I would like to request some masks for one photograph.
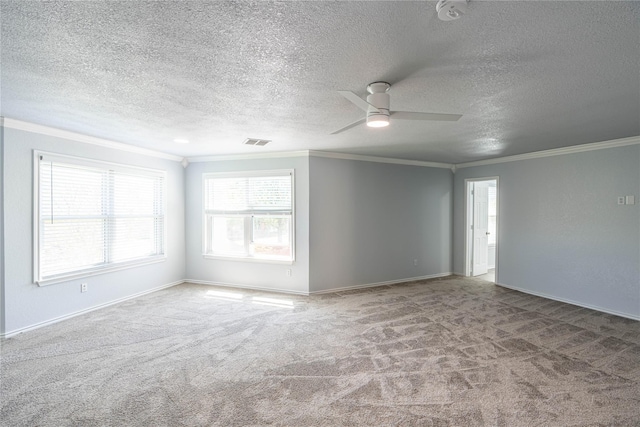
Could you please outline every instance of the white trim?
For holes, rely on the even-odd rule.
[[[0,116],[0,126],[13,129],[37,133],[105,147],[113,149],[181,162],[184,168],[190,163],[275,158],[302,157],[320,157],[394,164],[451,169],[454,174],[457,169],[546,157],[640,144],[640,136],[631,137],[559,148],[523,154],[455,164],[380,157],[324,151],[308,150],[281,152],[274,152],[255,154],[238,154],[184,157],[141,147],[130,144],[118,142],[46,126],[31,123]]]
[[[284,260],[269,258],[265,258],[245,256],[221,255],[203,253],[202,256],[205,259],[209,259],[221,261],[244,262],[271,264],[292,265],[296,262],[291,259]]]
[[[91,269],[84,270],[58,276],[47,279],[33,281],[40,287],[43,287],[87,277],[90,277],[122,270],[164,262],[166,262],[167,258],[166,254],[155,257],[151,259],[147,258],[141,260],[137,260],[119,263],[114,263],[107,267],[98,267]],[[34,253],[34,258],[37,258],[38,255]]]
[[[70,140],[109,148],[129,152],[181,162],[183,157],[154,150],[148,149],[133,145],[85,135],[78,133],[46,126],[31,123],[4,117],[2,123],[3,127],[19,130],[41,134]]]
[[[180,280],[163,285],[111,301],[74,312],[48,320],[0,334],[0,338],[8,338],[17,334],[41,328],[42,327],[50,325],[84,314],[129,300],[143,296],[147,294],[185,283],[185,280]]]
[[[495,276],[494,281],[498,281],[498,260],[499,256],[498,245],[498,240],[500,227],[499,225],[501,216],[500,213],[500,181],[499,176],[489,176],[491,177],[468,178],[464,180],[464,197],[463,201],[464,223],[463,229],[464,233],[464,272],[462,275],[466,277],[471,277],[471,262],[472,258],[471,253],[471,248],[469,244],[470,234],[469,232],[470,228],[470,215],[473,215],[473,211],[469,211],[470,206],[469,205],[470,194],[469,189],[469,183],[474,182],[491,181],[496,180],[496,232],[495,255]]]
[[[314,295],[319,294],[333,293],[336,292],[360,289],[374,287],[397,284],[430,279],[446,277],[453,275],[451,272],[446,272],[430,275],[420,276],[416,277],[393,280],[366,284],[355,285],[343,287],[317,291],[312,291],[308,294]]]
[[[495,282],[495,284],[498,286],[510,289],[516,291],[536,296],[577,306],[617,316],[640,321],[640,314],[638,315],[620,312],[604,308],[599,306],[587,304],[568,299],[558,297],[544,293],[532,291],[517,287],[503,284]]]
[[[223,282],[187,279],[184,280],[185,283],[199,284],[213,286],[228,287],[238,289],[244,289],[264,291],[278,293],[302,295],[313,295],[331,293],[343,291],[390,285],[410,282],[438,278],[447,277],[453,275],[449,272],[445,272],[445,273],[393,280],[366,284],[355,285],[318,291],[302,291],[265,287]]]
[[[197,280],[189,279],[185,279],[183,283],[189,283],[205,285],[211,286],[228,287],[238,289],[244,289],[264,291],[278,293],[301,295],[309,295],[309,292],[305,291],[291,290],[275,288],[248,285],[215,281]]]
[[[389,158],[361,155],[312,150],[301,150],[303,151],[281,152],[273,152],[257,154],[220,155],[191,157],[187,158],[188,163],[203,162],[211,162],[235,160],[267,159],[272,158],[307,157],[317,157],[337,159],[362,161],[382,163],[397,164],[413,166],[428,167],[451,169],[455,166],[453,164],[410,160]]]
[[[272,264],[281,264],[294,265],[296,258],[296,196],[295,169],[275,169],[271,170],[254,170],[223,172],[206,172],[202,174],[201,187],[202,199],[202,256],[207,259],[213,259],[231,261],[243,261]],[[225,178],[236,177],[240,178],[249,177],[283,177],[288,175],[291,179],[291,204],[290,237],[291,257],[288,259],[280,259],[246,256],[239,256],[208,253],[207,251],[212,243],[209,238],[210,234],[207,224],[207,211],[205,208],[206,203],[205,184],[207,179]],[[252,216],[250,212],[240,214],[243,217]],[[245,244],[248,249],[249,242],[246,238],[249,236],[245,235]]]
[[[86,158],[37,150],[33,150],[33,189],[32,193],[33,213],[32,243],[33,255],[33,282],[41,287],[97,275],[166,261],[167,257],[167,235],[168,231],[166,226],[167,218],[167,174],[165,170],[140,167],[133,165],[108,162]],[[163,219],[164,223],[162,240],[163,254],[120,262],[110,262],[100,266],[78,270],[45,278],[41,277],[42,273],[40,263],[41,233],[41,215],[39,203],[40,199],[40,163],[43,157],[76,165],[81,165],[93,168],[107,168],[121,172],[136,173],[142,176],[149,176],[155,178],[162,177]]]
[[[279,158],[301,157],[305,157],[309,155],[309,151],[301,151],[277,152],[272,152],[256,154],[241,154],[221,155],[199,156],[185,158],[190,163],[207,162],[227,161],[234,160],[247,160],[256,159]]]
[[[203,183],[205,178],[233,178],[256,177],[265,177],[282,176],[289,175],[294,176],[294,169],[290,168],[286,169],[267,169],[261,170],[257,169],[233,171],[225,172],[203,172]]]
[[[186,158],[188,162],[210,162],[234,160],[241,160],[296,157],[316,157],[384,163],[414,166],[451,169],[453,173],[462,168],[502,163],[576,153],[611,148],[640,144],[640,136],[636,136],[614,140],[584,144],[516,155],[456,164],[390,158],[315,150],[284,152],[275,152],[256,154],[248,154],[200,156]]]
[[[360,155],[322,151],[309,151],[309,157],[320,157],[338,159],[362,161],[382,163],[396,164],[414,166],[450,169],[455,165],[448,163],[430,162],[380,157]]]
[[[33,150],[33,174],[32,203],[33,207],[32,216],[32,261],[32,278],[34,283],[37,283],[40,273],[40,247],[42,246],[40,240],[40,202],[40,154],[37,150]]]
[[[167,175],[167,171],[164,169],[151,168],[125,163],[119,163],[93,159],[91,158],[45,151],[34,149],[33,152],[36,159],[40,156],[49,157],[63,161],[67,160],[75,164],[90,167],[96,167],[96,165],[104,165],[105,167],[109,167],[115,170],[128,172],[133,170],[137,172],[141,171],[148,172],[150,176],[157,176],[162,175],[166,181]]]
[[[624,138],[620,139],[572,146],[528,153],[498,158],[455,164],[456,169],[495,164],[547,157],[591,151],[640,144],[640,135],[634,137]]]

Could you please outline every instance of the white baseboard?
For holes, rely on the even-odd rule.
[[[200,284],[204,285],[226,287],[242,289],[246,289],[264,291],[269,292],[290,294],[303,295],[309,295],[309,293],[305,291],[291,290],[275,288],[255,286],[234,283],[230,283],[215,281],[195,280],[187,279],[182,282],[187,283]]]
[[[597,306],[574,301],[569,299],[561,298],[553,295],[545,294],[546,293],[532,291],[513,286],[503,284],[499,283],[494,283],[498,286],[521,292],[541,297],[552,300],[590,309],[601,312],[635,320],[640,320],[640,315],[636,315],[617,311]]]
[[[321,294],[365,288],[396,284],[409,282],[430,279],[445,277],[452,275],[451,271],[432,275],[421,276],[394,280],[388,281],[365,284],[356,285],[317,291],[311,291],[310,294]]]
[[[399,279],[388,281],[356,285],[350,286],[317,291],[306,292],[306,291],[291,290],[256,286],[251,286],[242,284],[213,281],[196,280],[188,279],[184,280],[185,283],[190,283],[243,289],[247,289],[279,293],[302,295],[322,294],[350,290],[396,284],[408,282],[444,277],[450,276],[451,272],[446,272],[444,273],[415,277]]]
[[[81,310],[61,316],[42,322],[0,334],[0,338],[8,338],[16,335],[20,333],[30,331],[84,314],[132,299],[151,293],[181,284],[185,282],[183,279],[178,281],[163,285],[137,293],[105,303],[97,305]]]

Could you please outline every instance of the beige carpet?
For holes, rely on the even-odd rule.
[[[640,323],[625,319],[508,290],[483,281],[453,277],[443,279],[307,297],[184,284],[2,341],[0,424],[5,426],[521,426],[640,426]]]

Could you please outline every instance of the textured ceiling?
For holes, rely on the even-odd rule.
[[[640,2],[470,1],[468,13],[457,21],[443,22],[436,17],[435,2],[382,1],[374,2],[120,1],[1,1],[1,115],[184,156],[255,153],[298,150],[321,150],[418,160],[456,163],[640,135]],[[337,135],[329,133],[362,117],[364,113],[335,91],[351,90],[364,98],[367,83],[381,80],[391,82],[391,108],[400,110],[463,114],[458,122],[393,121],[387,129],[371,129],[362,125]],[[241,145],[246,137],[272,139],[267,147]],[[175,144],[174,138],[187,138],[190,144]]]

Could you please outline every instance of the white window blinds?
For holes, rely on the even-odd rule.
[[[35,244],[35,281],[40,283],[143,262],[148,262],[164,255],[165,215],[164,202],[164,173],[121,165],[109,164],[82,159],[41,153],[36,153],[37,165],[36,217]]]
[[[243,213],[258,212],[266,214],[273,213],[292,213],[292,191],[291,174],[281,176],[250,176],[228,177],[209,177],[205,179],[205,209],[213,213]]]
[[[205,255],[262,260],[292,262],[294,258],[293,181],[293,170],[270,171],[212,174],[205,174],[203,178],[204,230],[203,243]]]

